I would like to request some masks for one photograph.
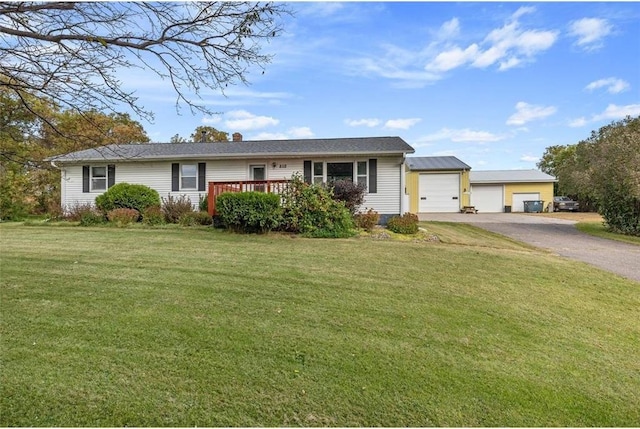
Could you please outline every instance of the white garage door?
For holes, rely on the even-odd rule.
[[[421,174],[419,178],[419,212],[458,212],[460,209],[460,174]]]
[[[473,185],[471,191],[471,205],[475,207],[480,213],[504,212],[503,185]]]
[[[541,195],[538,193],[514,193],[512,200],[512,212],[524,212],[524,201],[539,200]]]

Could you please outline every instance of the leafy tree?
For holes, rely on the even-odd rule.
[[[580,196],[594,202],[598,211],[603,217],[607,226],[613,231],[633,235],[640,235],[640,117],[633,118],[629,117],[602,127],[597,131],[593,131],[590,137],[573,146],[571,155],[567,157],[555,168],[563,187]]]
[[[170,138],[170,143],[186,143],[187,141],[187,140],[179,135],[180,134],[176,134]]]
[[[538,169],[559,179],[559,181],[554,183],[554,195],[563,195],[572,194],[571,190],[566,188],[564,181],[559,178],[560,174],[566,166],[566,163],[572,158],[575,153],[575,145],[555,145],[546,148],[544,153],[537,164]]]
[[[124,105],[142,118],[150,119],[153,115],[139,103],[134,93],[125,90],[117,76],[118,71],[137,68],[149,71],[171,82],[175,92],[177,109],[183,102],[194,112],[213,113],[198,101],[203,90],[223,90],[229,84],[246,83],[247,70],[254,65],[263,68],[272,58],[261,52],[260,44],[277,36],[281,29],[276,19],[289,11],[283,3],[223,2],[35,2],[0,2],[0,32],[2,39],[0,46],[0,86],[18,95],[24,92],[32,93],[36,100],[48,98],[62,109],[77,112],[97,111],[114,113]],[[38,115],[38,110],[32,99],[20,98],[19,102],[29,111]]]
[[[0,186],[3,190],[2,211],[1,217],[6,218],[9,211],[23,214],[28,211],[45,212],[59,204],[59,172],[44,160],[49,156],[109,144],[140,142],[144,143],[150,141],[142,126],[125,114],[113,113],[108,115],[93,111],[80,113],[68,110],[62,111],[56,105],[45,99],[38,99],[31,94],[24,92],[19,95],[28,100],[37,111],[29,110],[11,90],[0,86]]]
[[[222,142],[229,141],[229,136],[228,132],[220,131],[213,127],[209,126],[198,126],[190,137],[193,142]],[[204,141],[203,140],[203,134],[204,136]]]

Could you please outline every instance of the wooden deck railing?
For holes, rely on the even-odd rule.
[[[253,191],[271,193],[276,193],[278,194],[285,190],[291,180],[281,179],[283,180],[263,180],[233,181],[208,182],[208,213],[213,216],[216,214],[216,197],[225,192],[244,192]]]

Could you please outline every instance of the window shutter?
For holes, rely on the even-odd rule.
[[[369,159],[369,180],[368,193],[377,193],[377,159]]]
[[[308,160],[309,161],[305,160],[304,163],[304,182],[308,184],[312,184],[312,161]]]
[[[179,187],[180,175],[180,168],[179,163],[172,163],[172,191],[179,191],[180,185]]]
[[[205,191],[206,189],[206,163],[198,163],[198,191]]]
[[[85,164],[82,168],[83,172],[83,193],[87,193],[90,192],[90,166]]]
[[[116,166],[113,164],[109,164],[107,170],[107,179],[108,183],[107,187],[109,188],[113,186],[115,183]]]

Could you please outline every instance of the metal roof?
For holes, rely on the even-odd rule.
[[[432,157],[411,157],[406,160],[407,165],[410,170],[426,170],[430,171],[441,170],[469,170],[472,168],[454,156],[434,156]]]
[[[538,170],[497,170],[475,171],[470,171],[470,183],[504,183],[527,182],[554,182],[558,180],[552,176]]]
[[[280,157],[320,155],[347,155],[400,154],[413,153],[414,149],[400,137],[366,137],[360,138],[312,139],[251,141],[207,143],[161,143],[113,145],[74,152],[49,158],[55,162],[100,161],[125,161],[166,160],[192,158],[205,159],[232,158],[241,158],[261,156]]]

